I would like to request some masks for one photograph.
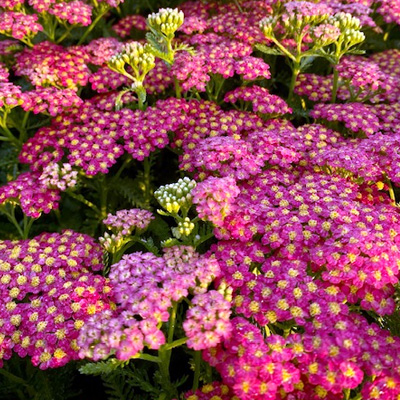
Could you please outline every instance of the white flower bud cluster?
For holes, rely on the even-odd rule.
[[[98,239],[100,243],[105,250],[110,253],[114,253],[121,245],[124,239],[121,233],[115,234],[114,233],[110,234],[106,232],[105,231],[104,236],[103,236]]]
[[[189,236],[193,230],[195,226],[195,225],[187,216],[184,220],[179,222],[177,228],[179,232],[182,236]]]
[[[176,9],[167,8],[163,9],[160,9],[157,13],[153,13],[148,16],[147,21],[149,27],[156,31],[160,32],[168,38],[172,38],[177,29],[183,24],[184,20],[184,13]]]
[[[138,42],[131,42],[126,44],[125,44],[122,50],[119,54],[113,56],[109,59],[108,64],[110,68],[118,72],[125,72],[125,63],[131,66],[137,79],[136,84],[141,83],[148,72],[155,67],[155,57],[148,48],[148,45],[143,45]]]
[[[187,177],[179,180],[175,183],[159,187],[154,194],[157,200],[164,209],[173,214],[177,214],[181,208],[189,209],[192,203],[192,197],[191,193],[192,189],[196,186],[196,182]]]
[[[273,32],[277,21],[276,20],[275,18],[271,16],[266,16],[268,17],[263,18],[259,23],[260,28],[266,38],[269,38],[273,36]]]

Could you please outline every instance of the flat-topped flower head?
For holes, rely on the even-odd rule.
[[[121,233],[123,235],[130,235],[134,229],[141,231],[146,229],[154,217],[152,213],[146,210],[142,209],[134,208],[135,209],[123,210],[119,210],[114,214],[108,214],[107,218],[102,221],[108,228],[112,230],[117,234]]]

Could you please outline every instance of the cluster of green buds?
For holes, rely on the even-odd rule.
[[[108,62],[108,67],[112,70],[121,74],[129,78],[132,82],[131,88],[127,90],[132,90],[136,92],[141,102],[144,102],[146,98],[146,92],[143,86],[144,80],[149,71],[155,67],[155,57],[148,44],[144,45],[138,42],[131,42],[126,44],[125,44],[121,52],[111,57]],[[132,71],[128,72],[126,69],[127,65],[131,67]]]
[[[191,193],[192,189],[196,186],[196,182],[187,177],[178,180],[178,182],[159,187],[155,192],[154,195],[160,204],[169,214],[173,215],[177,215],[181,209],[184,216],[185,217],[192,204],[192,197]]]
[[[330,25],[334,26],[339,29],[341,33],[336,42],[336,47],[335,51],[328,53],[333,58],[331,61],[336,64],[337,64],[342,56],[350,51],[350,48],[364,41],[365,40],[365,36],[363,32],[361,32],[361,23],[359,19],[355,17],[348,13],[341,12],[334,15],[330,17],[327,21]]]
[[[159,32],[164,35],[168,38],[172,39],[177,29],[183,24],[184,20],[184,16],[183,12],[176,9],[167,8],[165,9],[160,9],[157,13],[153,13],[148,16],[147,21],[148,25],[152,31]]]
[[[146,35],[147,40],[151,45],[151,49],[155,56],[165,61],[167,64],[172,65],[174,61],[175,53],[181,50],[193,51],[187,45],[183,44],[174,47],[172,43],[175,36],[175,33],[184,22],[184,16],[183,12],[177,9],[165,8],[166,9],[161,9],[156,13],[150,14],[147,19],[147,24],[150,31]]]
[[[195,223],[187,216],[188,212],[192,205],[192,198],[191,191],[196,186],[196,182],[187,177],[184,178],[175,183],[163,186],[156,190],[154,194],[157,200],[164,210],[157,210],[160,215],[171,216],[177,221],[177,227],[173,228],[172,229],[173,236],[178,239],[184,239],[189,237],[195,228]]]
[[[304,28],[312,26],[317,26],[329,18],[329,14],[304,15],[297,13],[290,13],[286,14],[283,14],[279,20],[280,24],[284,27],[286,31],[290,31],[300,33],[304,30]]]
[[[267,39],[273,42],[272,47],[261,44],[256,45],[257,49],[265,53],[275,55],[284,55],[289,59],[293,74],[289,89],[289,100],[293,99],[294,88],[298,74],[305,70],[310,62],[316,57],[323,57],[336,66],[344,54],[363,54],[353,47],[361,42],[366,38],[361,31],[361,24],[359,19],[347,13],[328,14],[329,9],[322,5],[315,4],[308,1],[302,2],[291,2],[280,5],[274,15],[265,17],[259,24],[261,30]]]
[[[113,234],[115,233],[110,234],[106,232],[105,232],[103,236],[98,238],[99,241],[102,247],[108,252],[112,254],[116,253],[123,245],[125,241],[124,237],[120,234]]]
[[[195,227],[195,224],[187,217],[184,218],[184,219],[178,222],[178,226],[174,228],[172,228],[173,235],[178,239],[182,237],[187,236],[186,237],[190,235]]]
[[[276,17],[270,16],[266,16],[268,17],[263,18],[259,23],[260,28],[264,35],[267,39],[271,39],[274,35],[274,31],[277,23],[278,22]]]

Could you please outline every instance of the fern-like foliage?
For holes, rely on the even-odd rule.
[[[127,365],[128,362],[119,360],[112,358],[105,361],[93,362],[89,362],[79,368],[79,372],[82,374],[87,375],[97,376],[105,374],[105,375],[113,373],[117,370],[122,368]]]

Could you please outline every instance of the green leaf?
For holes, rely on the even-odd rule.
[[[170,229],[168,223],[163,220],[160,216],[156,215],[154,219],[151,222],[147,230],[151,235],[160,241],[168,239],[170,236]]]
[[[361,55],[365,54],[365,50],[359,49],[352,49],[348,51],[347,50],[346,54]]]
[[[118,369],[124,367],[127,363],[126,361],[122,361],[112,358],[106,361],[94,362],[95,363],[89,362],[78,369],[80,373],[86,375],[91,375],[96,376],[105,374],[109,374],[116,371]]]
[[[255,44],[256,49],[266,54],[275,55],[283,55],[283,53],[278,49],[274,47],[269,47],[263,44],[259,43]]]

